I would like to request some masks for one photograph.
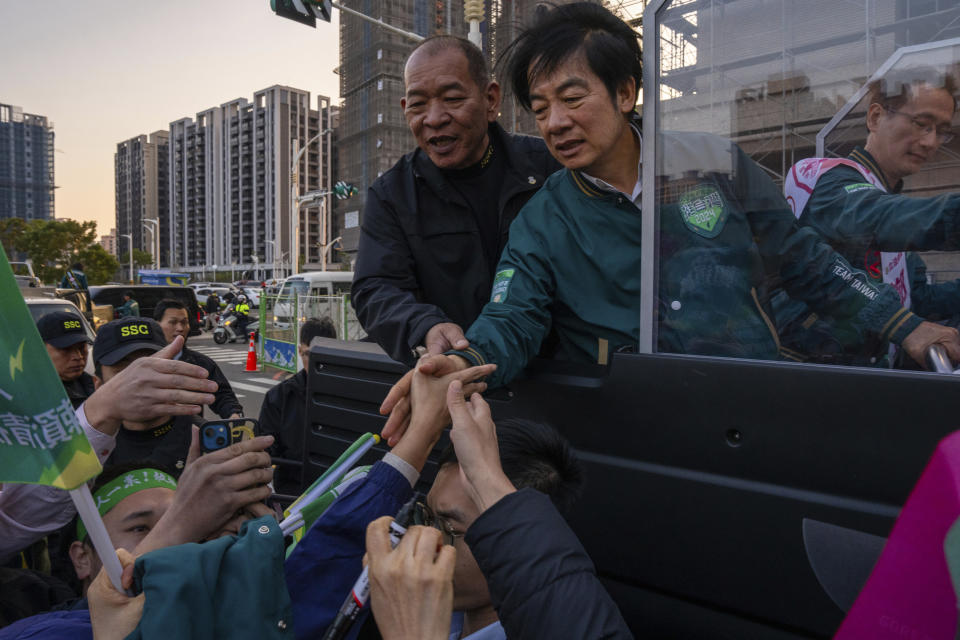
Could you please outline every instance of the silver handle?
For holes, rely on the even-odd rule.
[[[927,348],[926,360],[928,368],[932,371],[950,374],[954,373],[953,366],[948,356],[945,348],[938,344],[934,344]]]

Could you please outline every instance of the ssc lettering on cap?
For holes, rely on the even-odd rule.
[[[76,329],[80,329],[81,325],[79,321],[75,320],[67,320],[69,321],[64,321],[63,326],[64,330]]]
[[[123,337],[150,336],[149,326],[145,324],[139,324],[137,325],[129,325],[121,327],[120,335]]]

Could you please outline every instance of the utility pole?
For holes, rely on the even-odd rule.
[[[299,195],[299,161],[310,145],[324,135],[328,135],[332,132],[332,128],[326,128],[308,141],[298,152],[298,143],[296,139],[292,140],[292,160],[290,169],[291,181],[291,218],[290,222],[291,250],[291,274],[295,272],[292,270],[299,266],[299,252],[300,248],[299,227],[300,207],[302,202],[315,199],[315,192],[306,194],[302,199]],[[322,148],[321,150],[321,163],[322,161]],[[323,219],[320,224],[323,225]]]
[[[151,236],[151,246],[153,255],[152,266],[155,270],[159,268],[159,236],[159,222],[154,219],[143,219],[142,223],[145,229],[149,231]]]
[[[119,234],[123,237],[128,239],[129,272],[129,280],[130,284],[134,284],[133,265],[133,241],[132,234]]]

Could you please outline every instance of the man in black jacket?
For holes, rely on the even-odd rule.
[[[306,429],[307,371],[306,367],[268,391],[262,404],[259,419],[260,435],[274,435],[275,441],[268,452],[275,457],[292,460],[302,460],[304,435]],[[336,329],[331,320],[326,317],[320,319],[309,319],[301,325],[298,350],[301,360],[306,364],[309,360],[310,342],[316,337],[337,338]],[[299,495],[301,489],[299,468],[279,463],[273,481],[278,494]]]
[[[145,421],[135,420],[123,420],[116,436],[116,445],[106,464],[120,464],[137,461],[148,461],[162,465],[178,476],[185,467],[191,443],[193,421],[190,415],[162,415]],[[156,322],[148,318],[130,317],[109,322],[100,328],[93,345],[93,358],[98,384],[106,384],[138,359],[151,356],[167,346],[162,329]]]
[[[44,315],[37,321],[37,327],[52,362],[62,382],[74,409],[80,406],[94,391],[94,382],[92,377],[84,371],[90,341],[78,316],[64,311],[59,311]]]
[[[210,407],[220,418],[237,418],[243,416],[243,409],[224,374],[216,363],[209,357],[185,347],[176,359],[201,366],[209,372],[209,378],[218,384],[218,390],[214,393],[216,400]],[[186,342],[190,329],[187,307],[180,301],[166,297],[155,306],[154,317],[161,327],[166,343],[172,342],[177,335],[182,336]]]
[[[477,317],[490,295],[496,265],[507,238],[509,227],[517,212],[559,166],[539,138],[507,134],[496,122],[501,96],[499,84],[490,80],[482,53],[465,39],[450,36],[435,36],[424,41],[411,53],[404,70],[406,93],[400,104],[419,148],[408,154],[372,184],[365,205],[351,298],[364,329],[394,359],[411,365],[416,359],[416,347],[424,344],[429,354],[468,346],[462,331]]]

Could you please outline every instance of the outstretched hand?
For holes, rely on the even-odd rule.
[[[143,593],[134,597],[129,596],[116,590],[108,576],[105,568],[102,568],[91,584],[87,592],[93,636],[97,640],[122,640],[134,631],[142,616],[145,597]],[[135,559],[127,550],[120,548],[116,552],[122,566],[121,585],[126,590],[132,589]]]
[[[955,364],[960,363],[960,334],[956,329],[930,322],[924,321],[904,339],[901,345],[908,355],[918,363],[926,367],[926,355],[930,346],[937,344],[944,347],[950,360]]]
[[[373,521],[367,528],[366,544],[371,593],[370,598],[373,615],[384,640],[446,640],[449,636],[453,605],[453,577],[457,551],[451,546],[442,544],[441,534],[437,529],[421,526],[410,527],[396,548],[391,547],[389,529],[392,518],[386,516]]]
[[[447,403],[453,424],[450,435],[467,491],[482,513],[505,496],[517,490],[504,473],[501,465],[495,427],[488,404],[479,394],[473,394],[469,401],[465,399],[462,385],[458,380],[448,384]]]
[[[427,355],[436,355],[443,354],[450,350],[462,350],[469,347],[469,343],[465,337],[462,328],[458,325],[454,323],[440,323],[433,326],[427,333],[424,340],[426,348]]]
[[[198,428],[194,425],[190,450],[184,471],[179,480],[172,504],[154,528],[136,548],[138,555],[157,548],[203,540],[220,532],[242,509],[262,515],[263,510],[251,506],[268,498],[272,491],[267,484],[273,477],[270,455],[265,450],[275,442],[273,436],[262,436],[232,444],[226,448],[201,456]]]
[[[395,434],[392,439],[395,444],[393,453],[406,461],[417,470],[421,471],[431,450],[439,440],[444,428],[451,423],[446,401],[446,389],[454,379],[481,393],[486,387],[486,382],[467,382],[492,374],[497,365],[489,364],[452,372],[440,377],[414,371],[411,380],[411,391],[409,399],[412,409],[408,425],[402,434]]]
[[[390,446],[396,445],[409,424],[412,406],[410,396],[413,378],[417,372],[439,378],[468,368],[470,364],[466,360],[458,356],[442,355],[427,355],[420,359],[415,368],[409,371],[391,388],[379,409],[382,416],[390,414],[381,434]]]
[[[203,367],[172,359],[183,347],[183,338],[178,336],[167,346],[152,356],[135,360],[126,368],[97,389],[84,403],[84,411],[90,424],[100,431],[109,435],[116,435],[123,421],[144,422],[160,417],[197,414],[201,412],[203,405],[215,402],[213,394],[217,389],[217,383],[208,379],[208,373]]]

